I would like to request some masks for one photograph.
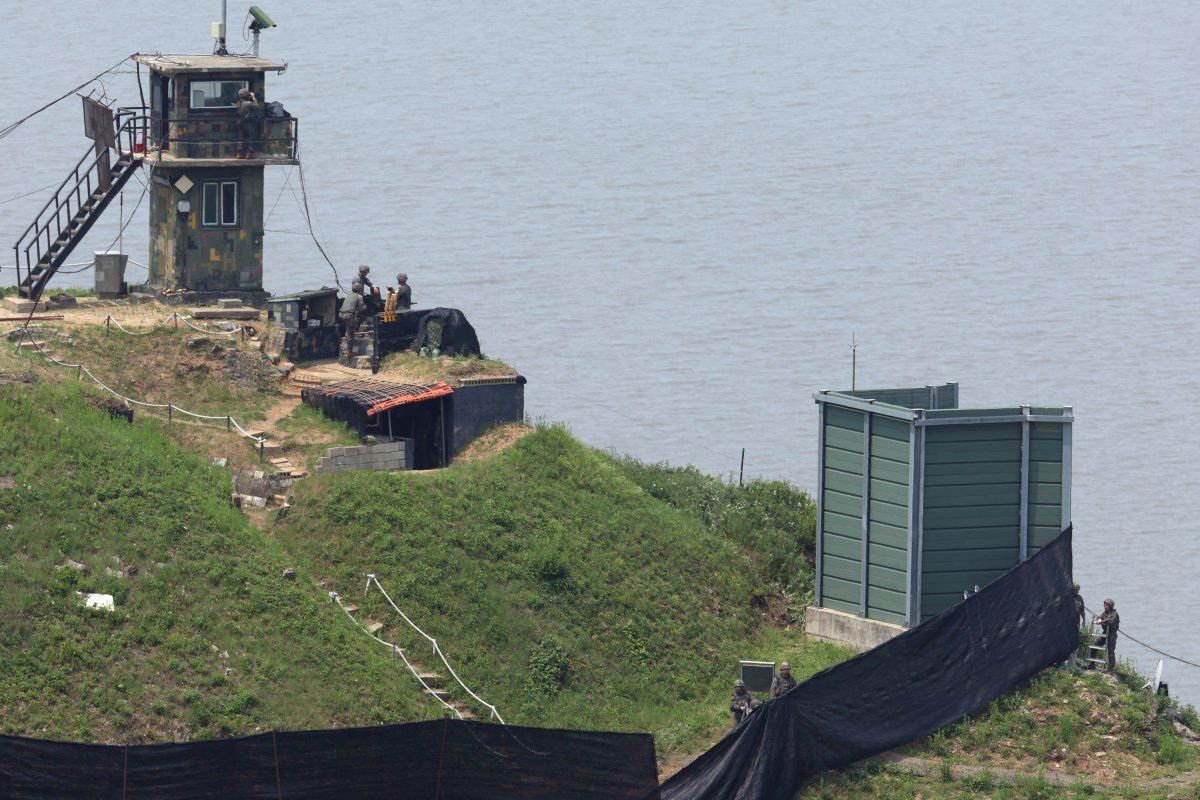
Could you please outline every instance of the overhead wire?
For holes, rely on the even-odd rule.
[[[64,99],[82,90],[92,83],[100,80],[106,75],[114,71],[133,56],[125,56],[112,66],[70,90],[22,118],[0,129],[0,139],[5,138],[25,122],[53,106]]]
[[[311,238],[323,257],[329,265],[334,275],[335,283],[340,290],[346,291],[340,282],[340,277],[335,266],[318,239],[313,228],[312,216],[309,206],[303,163],[298,149],[297,151],[297,159],[300,178],[301,190],[303,197],[303,212]]]

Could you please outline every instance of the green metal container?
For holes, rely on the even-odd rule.
[[[1066,527],[1070,519],[1071,407],[958,409],[958,385],[954,383],[918,388],[815,393],[820,412],[816,587],[815,605],[870,619],[911,627],[934,616],[1032,554]]]

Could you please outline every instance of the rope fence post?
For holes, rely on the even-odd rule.
[[[260,437],[258,441],[259,447],[259,458],[260,464],[264,460],[265,441],[265,437]]]
[[[104,321],[105,329],[105,336],[109,335],[111,331],[111,324],[112,316],[107,314]]]
[[[231,431],[231,416],[227,415],[226,418],[227,427],[227,431]]]
[[[173,404],[168,403],[167,407],[168,415],[168,422],[170,423],[172,420]]]

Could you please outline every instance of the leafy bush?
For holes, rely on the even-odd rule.
[[[530,658],[529,669],[530,686],[535,692],[547,696],[555,696],[566,683],[570,668],[566,652],[560,644],[551,637],[540,641]]]

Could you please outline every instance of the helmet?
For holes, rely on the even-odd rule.
[[[248,99],[250,95],[250,91],[247,87],[243,87],[238,90],[237,95],[238,99]]]
[[[783,670],[790,670],[791,666],[790,663],[785,661],[780,665],[780,669]]]
[[[739,679],[735,681],[735,685],[734,683],[735,688],[744,688],[745,685],[743,681]]]
[[[1111,599],[1106,599],[1103,601],[1104,605],[1113,606],[1115,607],[1115,602]]]

